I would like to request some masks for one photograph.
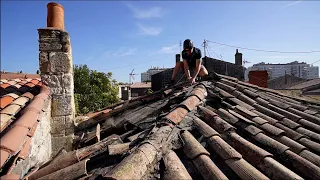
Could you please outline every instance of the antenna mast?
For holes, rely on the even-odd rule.
[[[206,48],[207,44],[206,46],[206,41],[205,38],[203,43],[204,45],[204,57],[206,57]]]

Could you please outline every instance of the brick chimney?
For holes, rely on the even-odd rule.
[[[268,88],[268,72],[265,70],[261,71],[250,71],[248,77],[249,75],[249,83],[252,84],[256,85],[261,87]]]
[[[41,80],[49,85],[51,93],[50,95],[51,99],[51,126],[52,148],[52,153],[54,154],[63,147],[68,151],[72,149],[72,145],[74,137],[74,124],[75,114],[74,91],[73,66],[72,59],[72,54],[70,38],[68,32],[65,31],[64,20],[64,10],[63,6],[57,3],[52,2],[47,4],[47,28],[38,29],[39,39],[39,61]]]
[[[242,61],[243,63],[242,58],[242,53],[240,53],[239,54],[238,49],[236,49],[235,60],[235,65],[240,66],[242,66]]]
[[[180,54],[176,54],[176,63],[179,62],[180,62],[181,56]]]

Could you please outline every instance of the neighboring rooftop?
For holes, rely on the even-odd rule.
[[[133,88],[151,88],[151,82],[137,82],[133,84],[129,87],[132,89]]]
[[[75,145],[77,150],[56,156],[54,161],[48,163],[39,170],[31,175],[29,179],[54,179],[63,176],[72,179],[98,179],[102,178],[117,179],[233,179],[320,179],[320,101],[312,101],[301,98],[287,96],[276,91],[260,87],[239,81],[235,78],[219,75],[219,77],[212,77],[194,85],[181,83],[171,88],[166,88],[149,95],[113,105],[106,108],[112,111],[98,114],[88,120],[78,124],[76,132],[77,138]]]
[[[1,79],[0,84],[1,99],[0,114],[1,118],[0,133],[0,148],[1,160],[0,165],[1,169],[13,169],[13,164],[22,159],[26,159],[30,152],[32,139],[39,124],[43,116],[43,108],[46,100],[49,94],[49,88],[42,83],[40,79]],[[9,76],[1,76],[1,78],[5,77]]]

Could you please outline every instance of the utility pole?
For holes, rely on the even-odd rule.
[[[181,49],[182,43],[180,39],[180,41],[180,55],[181,53]]]
[[[204,38],[204,43],[203,41],[204,47],[204,57],[206,57],[206,40]]]

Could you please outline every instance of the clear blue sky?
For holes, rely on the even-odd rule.
[[[301,51],[320,50],[320,2],[312,1],[284,1],[280,2],[272,1],[244,1],[184,1],[134,2],[100,1],[91,2],[87,1],[57,1],[65,7],[65,28],[71,35],[73,58],[73,64],[87,64],[90,68],[106,72],[111,71],[117,81],[128,81],[129,74],[134,67],[136,73],[142,73],[152,66],[173,67],[175,62],[175,54],[179,52],[179,41],[188,38],[192,39],[196,46],[200,46],[204,39],[237,46],[260,49],[286,51]],[[50,1],[1,1],[1,69],[8,71],[17,71],[22,70],[28,73],[35,73],[38,68],[38,37],[37,28],[46,28],[46,4]],[[251,62],[251,65],[258,62],[277,63],[285,63],[297,60],[312,63],[320,59],[320,53],[306,54],[286,54],[257,52],[239,49],[243,54],[243,58]],[[216,57],[212,51],[222,56],[225,61],[234,62],[235,48],[226,47],[210,43],[211,56]],[[140,81],[140,75],[136,77],[136,81]]]

